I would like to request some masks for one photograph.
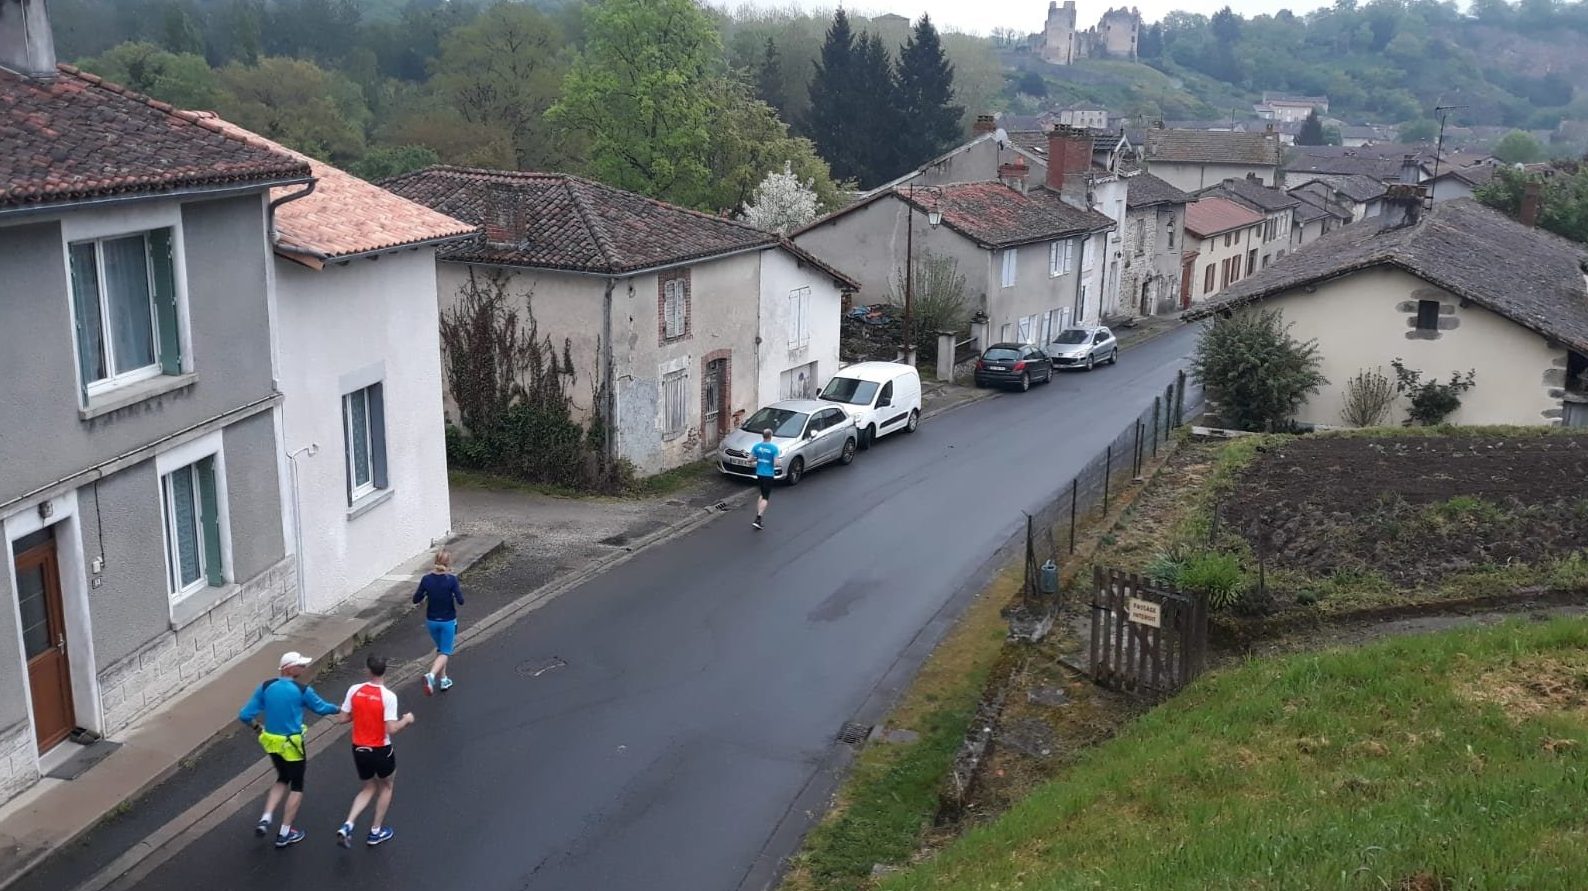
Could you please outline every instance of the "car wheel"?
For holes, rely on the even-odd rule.
[[[1088,372],[1092,371],[1095,367],[1095,354],[1088,354],[1085,367]]]
[[[1045,373],[1042,382],[1045,385],[1051,382],[1053,374],[1052,366],[1050,364]]]
[[[839,464],[847,466],[853,462],[857,448],[857,443],[855,438],[847,438],[839,458]]]
[[[803,477],[805,465],[803,457],[796,457],[790,464],[789,468],[785,477],[786,484],[791,487],[797,485]]]
[[[1031,384],[1031,382],[1029,373],[1022,373],[1021,377],[1018,384],[1018,389],[1022,392],[1029,391]]]
[[[1119,353],[1119,349],[1116,347],[1112,352],[1108,362],[1111,365],[1117,364]]]
[[[920,418],[920,414],[918,410],[912,410],[909,416],[905,430],[908,434],[916,431],[919,425]]]
[[[861,450],[867,450],[872,446],[876,437],[876,430],[874,425],[869,425],[860,431],[858,446]]]

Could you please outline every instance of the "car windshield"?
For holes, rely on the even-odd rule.
[[[772,429],[775,437],[792,438],[800,436],[805,426],[808,416],[804,413],[790,410],[767,407],[761,409],[751,416],[742,426],[742,430],[758,434],[767,429]]]
[[[989,348],[984,354],[983,358],[987,360],[996,361],[1010,361],[1019,359],[1019,351],[1009,348]]]
[[[1085,343],[1089,340],[1090,336],[1086,330],[1080,329],[1069,329],[1061,332],[1055,339],[1054,342],[1060,344],[1080,344]]]
[[[839,376],[831,379],[818,398],[823,400],[854,405],[870,405],[879,385],[874,382]]]

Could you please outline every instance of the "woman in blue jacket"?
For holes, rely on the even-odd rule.
[[[465,603],[458,578],[450,569],[451,556],[447,550],[441,550],[436,555],[432,571],[422,578],[413,597],[413,603],[426,602],[426,627],[437,648],[437,654],[430,670],[424,677],[424,693],[431,696],[438,688],[443,691],[450,689],[454,683],[447,673],[448,660],[453,652],[457,627],[457,606]]]

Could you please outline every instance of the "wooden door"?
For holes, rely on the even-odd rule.
[[[50,536],[32,544],[33,536],[18,543],[19,549],[14,558],[19,616],[39,750],[43,752],[67,738],[75,724],[60,577],[55,539]]]

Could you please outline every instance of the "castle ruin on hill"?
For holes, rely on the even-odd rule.
[[[1036,37],[1036,47],[1042,60],[1053,64],[1068,65],[1085,58],[1137,60],[1141,16],[1136,8],[1107,9],[1097,25],[1084,31],[1077,28],[1077,10],[1074,0],[1064,0],[1062,7],[1057,0],[1050,0],[1044,31]]]

